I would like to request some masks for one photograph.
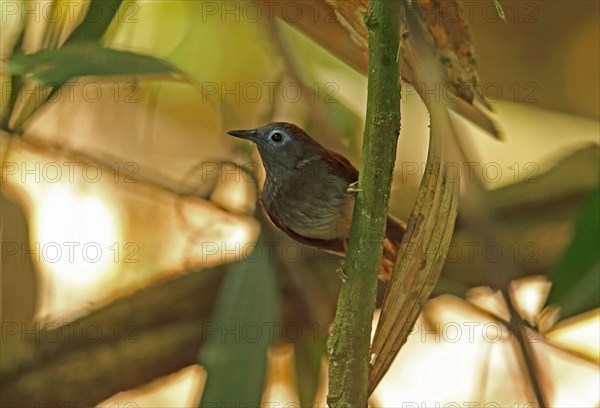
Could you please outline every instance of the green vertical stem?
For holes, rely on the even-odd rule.
[[[328,406],[333,407],[366,407],[368,395],[367,388],[371,328],[375,304],[377,280],[382,252],[392,175],[400,126],[400,101],[398,52],[400,35],[400,4],[394,1],[382,0],[371,0],[365,20],[369,33],[369,62],[366,122],[362,152],[362,165],[359,178],[359,192],[356,197],[350,242],[344,268],[346,279],[339,296],[333,332],[328,342],[328,352],[330,361]]]

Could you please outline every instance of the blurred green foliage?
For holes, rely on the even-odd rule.
[[[267,353],[279,325],[278,291],[271,259],[272,247],[267,245],[262,236],[257,239],[254,249],[247,258],[232,265],[227,273],[216,307],[213,319],[205,324],[203,328],[207,341],[200,354],[199,361],[209,372],[199,407],[209,407],[218,404],[229,407],[251,405],[260,406],[267,368]]]
[[[581,207],[574,236],[564,253],[557,263],[551,276],[552,280],[552,287],[548,299],[548,304],[558,304],[561,308],[561,317],[566,318],[600,307],[600,184],[595,190],[591,192]]]

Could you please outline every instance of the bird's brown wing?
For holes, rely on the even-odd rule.
[[[405,227],[403,223],[390,216],[387,221],[383,255],[381,263],[380,279],[389,280],[392,272],[395,261],[405,229]],[[339,238],[327,240],[310,238],[304,236],[297,233],[283,224],[278,218],[271,215],[264,205],[262,205],[273,224],[292,238],[306,245],[314,247],[342,256],[346,254],[348,243],[348,238]],[[328,150],[324,158],[328,165],[330,171],[343,176],[350,184],[357,181],[359,172],[346,158],[335,152]]]
[[[388,216],[386,227],[386,233],[379,277],[384,280],[389,280],[393,271],[394,264],[400,247],[401,241],[405,231],[405,224],[392,216]],[[345,176],[349,184],[358,180],[358,170],[344,157],[332,151],[328,151],[329,154],[325,157],[331,171]],[[348,241],[339,239],[326,242],[321,242],[317,245],[307,243],[342,255],[346,253]]]
[[[296,232],[281,222],[278,218],[270,213],[267,206],[263,202],[261,196],[261,203],[265,211],[274,225],[294,239],[304,244],[334,253],[338,255],[342,256],[346,253],[347,243],[347,237],[343,237],[331,239],[317,239],[304,236]],[[329,171],[335,174],[341,175],[348,181],[348,185],[358,180],[358,171],[346,158],[339,154],[330,150],[324,149],[323,160],[327,163]]]
[[[324,161],[326,162],[331,172],[337,175],[342,175],[348,182],[350,184],[358,181],[358,176],[359,172],[350,162],[350,161],[343,156],[333,151],[327,150],[323,156]]]

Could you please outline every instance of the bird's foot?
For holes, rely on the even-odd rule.
[[[336,270],[336,272],[338,276],[342,281],[344,283],[346,283],[348,279],[348,277],[344,269],[344,261],[343,259],[340,263],[340,264]]]
[[[347,193],[351,194],[355,194],[362,191],[362,189],[359,189],[358,186],[358,181],[357,181],[350,184],[349,185],[346,191]]]

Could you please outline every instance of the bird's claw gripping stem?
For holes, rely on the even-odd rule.
[[[358,181],[357,181],[350,184],[349,185],[346,191],[350,194],[355,194],[362,191],[362,189],[359,189],[358,186]]]

